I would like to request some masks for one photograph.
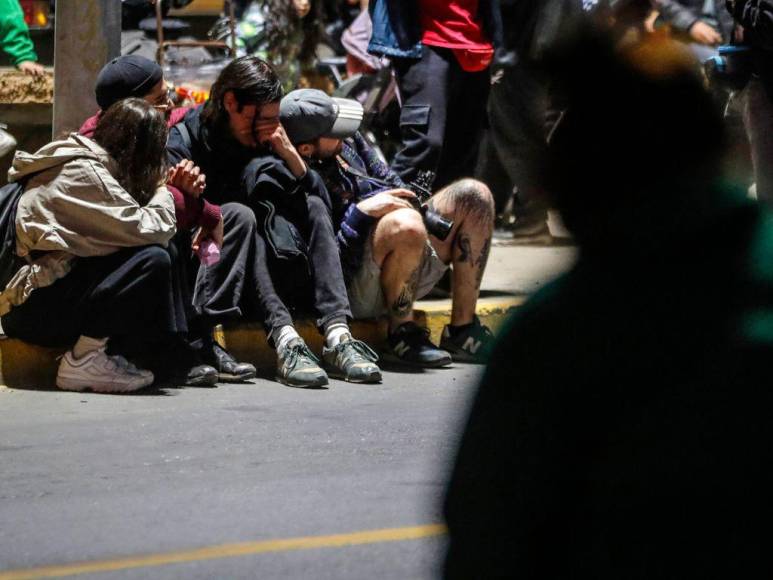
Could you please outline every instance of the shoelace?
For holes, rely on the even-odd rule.
[[[287,355],[285,359],[288,366],[288,372],[292,372],[298,364],[301,358],[305,356],[306,357],[316,364],[319,364],[319,359],[311,352],[306,344],[302,342],[300,342],[288,348]]]
[[[376,352],[371,349],[366,343],[355,339],[351,339],[347,341],[339,343],[335,348],[339,356],[348,347],[354,350],[355,363],[361,362],[358,358],[368,362],[377,362],[379,358]]]

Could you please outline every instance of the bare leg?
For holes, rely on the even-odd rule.
[[[482,278],[487,262],[490,249],[494,223],[494,202],[492,194],[486,185],[473,179],[464,179],[453,183],[434,195],[430,202],[435,211],[447,218],[454,220],[454,227],[447,239],[443,242],[431,235],[430,240],[440,259],[453,267],[452,290],[453,298],[451,324],[456,327],[473,322]]]
[[[373,234],[373,252],[374,260],[381,270],[381,283],[389,315],[389,326],[390,332],[403,323],[413,320],[413,306],[419,270],[427,239],[427,233],[420,214],[412,209],[399,209],[381,218],[377,224]]]

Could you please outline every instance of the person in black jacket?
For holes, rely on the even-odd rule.
[[[223,215],[233,215],[232,223],[225,223],[224,247],[232,248],[218,263],[199,270],[193,304],[202,315],[211,319],[237,316],[260,317],[279,357],[277,380],[291,386],[315,387],[327,384],[328,376],[293,326],[292,314],[280,295],[297,299],[304,307],[310,300],[316,312],[318,327],[325,336],[324,363],[331,376],[354,382],[378,382],[380,377],[376,354],[365,344],[353,338],[347,322],[351,315],[331,215],[329,196],[319,176],[308,167],[292,145],[279,122],[279,102],[282,95],[281,82],[269,64],[253,55],[236,59],[223,69],[213,86],[209,101],[187,113],[183,121],[171,130],[167,150],[171,164],[189,158],[206,176],[205,197],[223,206]]]
[[[651,39],[615,54],[610,42],[590,39],[570,45],[571,51],[555,69],[569,105],[549,144],[547,185],[581,251],[573,269],[540,291],[517,312],[501,336],[471,409],[444,506],[451,540],[444,573],[448,579],[543,578],[768,578],[773,572],[767,529],[771,514],[769,461],[773,460],[770,373],[773,350],[773,276],[773,223],[769,214],[723,177],[723,122],[683,46]],[[658,171],[650,171],[652,152],[658,152]]]
[[[773,0],[728,0],[727,9],[741,28],[738,35],[742,43],[752,47],[752,57],[754,71],[745,90],[744,123],[749,140],[756,182],[757,198],[767,204],[773,203]]]

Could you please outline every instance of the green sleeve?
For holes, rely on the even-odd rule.
[[[17,0],[0,0],[0,48],[8,54],[15,66],[25,61],[37,61],[37,56],[26,25],[21,7]]]

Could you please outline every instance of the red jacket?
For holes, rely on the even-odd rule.
[[[178,229],[191,230],[200,226],[207,230],[212,230],[219,223],[222,214],[219,206],[209,203],[201,197],[197,199],[184,194],[175,186],[166,186],[173,195]],[[85,121],[79,130],[79,134],[92,139],[102,111],[99,112]],[[181,107],[172,110],[167,123],[170,128],[182,120],[189,109],[185,107]]]

